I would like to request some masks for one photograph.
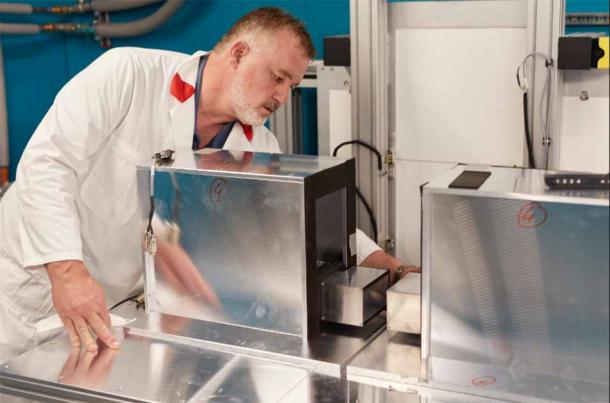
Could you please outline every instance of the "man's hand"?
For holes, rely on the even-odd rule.
[[[47,272],[51,282],[53,303],[57,312],[68,332],[71,342],[74,347],[84,346],[89,352],[96,352],[98,348],[93,336],[91,330],[109,347],[117,350],[120,346],[110,330],[111,323],[102,288],[89,273],[82,261],[69,260],[50,263],[46,265]]]
[[[390,270],[390,281],[392,285],[408,273],[421,273],[421,268],[416,266],[408,265],[403,265],[401,261],[394,257],[380,250],[379,250],[372,253],[361,262],[361,266],[377,268],[384,268]]]

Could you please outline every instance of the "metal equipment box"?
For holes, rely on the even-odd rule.
[[[146,298],[148,311],[275,332],[307,338],[319,334],[322,326],[320,284],[324,276],[330,275],[327,268],[330,264],[340,271],[355,265],[355,193],[354,160],[329,157],[318,157],[215,150],[177,154],[171,163],[155,167],[153,175],[156,231],[159,239],[178,245],[186,254],[198,273],[195,278],[203,280],[217,295],[221,308],[211,307],[187,286],[181,289],[174,288],[176,273],[168,274],[164,263],[145,254]],[[151,166],[139,166],[138,171],[139,194],[143,211],[148,219],[150,204]],[[188,274],[178,273],[177,278]]]
[[[519,401],[524,396],[565,401],[608,401],[609,349],[609,191],[549,190],[544,183],[544,171],[507,168],[487,168],[492,174],[479,189],[450,189],[449,185],[465,168],[457,166],[447,173],[423,187],[422,375],[429,383],[475,388],[482,393],[507,393]]]

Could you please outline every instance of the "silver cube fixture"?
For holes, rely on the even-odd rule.
[[[417,273],[409,273],[391,287],[387,292],[387,329],[391,331],[397,331],[406,333],[417,334],[421,334],[421,274]]]
[[[338,271],[324,279],[321,284],[322,296],[322,319],[326,321],[362,327],[370,319],[386,308],[386,291],[389,285],[389,275],[387,270],[354,266],[344,271]]]

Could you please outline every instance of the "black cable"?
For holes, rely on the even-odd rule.
[[[533,148],[528,115],[528,88],[525,70],[527,61],[531,57],[533,58],[537,56],[544,58],[547,71],[547,77],[545,81],[545,87],[547,86],[550,79],[550,68],[553,64],[553,60],[541,53],[535,52],[527,55],[517,67],[516,76],[517,82],[520,88],[524,91],[523,96],[523,109],[524,121],[525,135],[528,154],[528,162],[530,168],[536,168]],[[546,125],[541,119],[542,128],[545,142],[549,139]],[[546,119],[548,119],[548,106],[549,100],[547,95],[547,114]],[[543,94],[540,99],[540,105],[542,105],[542,100]],[[545,153],[549,151],[545,146]],[[523,76],[521,78],[520,72]]]
[[[382,161],[383,159],[380,152],[375,148],[367,143],[360,140],[350,140],[352,141],[347,141],[340,144],[336,146],[334,150],[332,155],[335,157],[339,149],[346,145],[352,144],[356,144],[364,147],[368,149],[375,154],[376,154],[378,162],[378,169],[382,171]]]
[[[519,74],[520,69],[518,67],[516,75],[517,82],[519,87],[522,88],[522,86]]]
[[[523,108],[524,120],[525,136],[528,154],[529,168],[536,168],[535,161],[533,153],[532,141],[530,135],[529,123],[528,114],[528,95],[527,91],[523,93]]]
[[[113,311],[112,310],[126,302],[131,301],[135,301],[140,296],[138,295],[134,296],[131,296],[120,301],[114,305],[108,310],[111,311]]]
[[[360,199],[368,213],[370,218],[371,224],[373,231],[373,235],[375,243],[377,243],[377,223],[372,210],[370,206],[358,188],[356,186],[355,190],[357,195]]]
[[[355,144],[362,146],[366,148],[372,152],[377,156],[378,168],[381,172],[382,168],[382,157],[380,152],[375,148],[367,143],[360,140],[350,140],[342,143],[336,146],[334,150],[332,155],[335,156],[340,148],[346,145]],[[373,237],[376,244],[378,240],[377,227],[377,222],[372,209],[357,186],[355,189],[357,195],[363,204],[369,216],[371,224],[373,231]]]

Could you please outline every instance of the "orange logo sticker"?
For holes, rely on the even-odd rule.
[[[209,198],[212,203],[220,203],[223,199],[227,191],[228,184],[228,180],[224,178],[217,178],[210,184],[209,191]]]
[[[521,208],[518,213],[517,222],[520,227],[525,228],[534,228],[538,227],[542,225],[546,222],[548,215],[547,211],[540,203],[534,202],[526,202]]]
[[[482,377],[477,377],[472,379],[471,382],[473,386],[478,387],[485,387],[493,384],[496,382],[496,378],[493,376],[480,376]]]

